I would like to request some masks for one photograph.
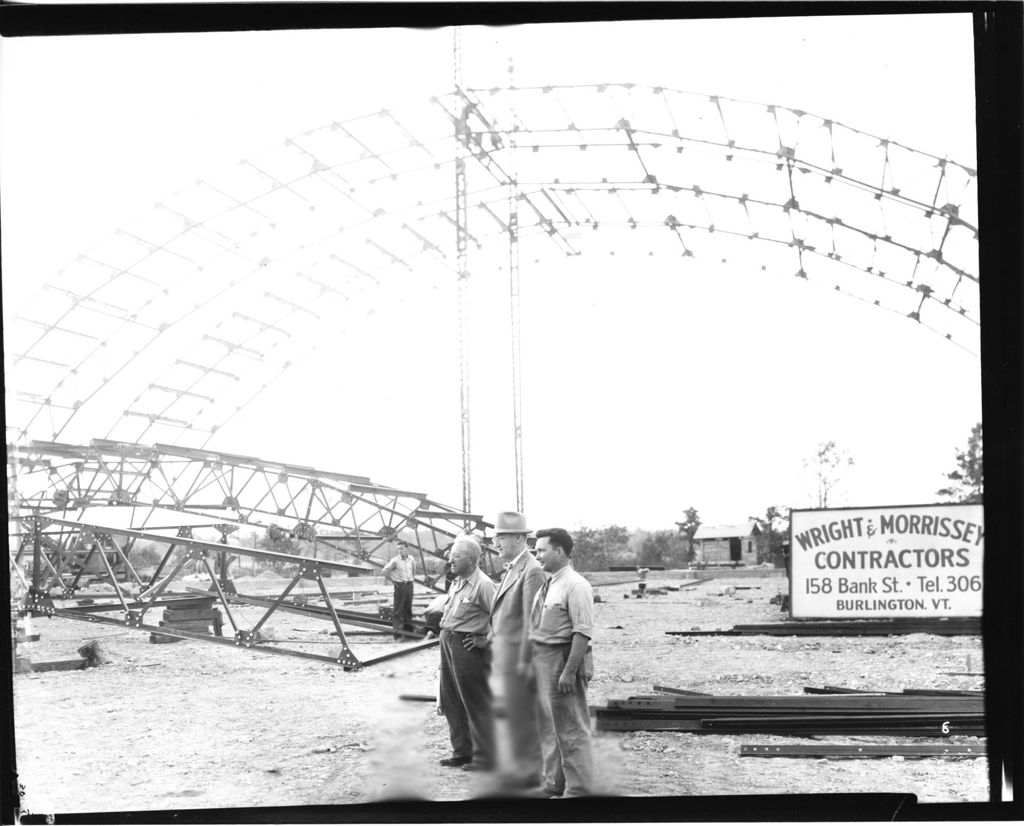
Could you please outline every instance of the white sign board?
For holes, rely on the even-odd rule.
[[[792,618],[840,619],[922,617],[979,617],[982,613],[982,572],[984,537],[982,505],[929,505],[792,511],[790,530],[790,602]]]

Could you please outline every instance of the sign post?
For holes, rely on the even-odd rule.
[[[793,619],[845,619],[925,617],[981,617],[982,609],[984,533],[982,504],[937,504],[791,511],[790,536],[791,559],[790,582],[790,614]]]

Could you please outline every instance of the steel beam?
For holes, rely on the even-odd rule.
[[[755,757],[834,758],[887,758],[891,757],[922,758],[931,757],[954,758],[969,758],[984,757],[987,749],[982,745],[944,745],[836,744],[819,743],[803,745],[741,745],[739,755]]]

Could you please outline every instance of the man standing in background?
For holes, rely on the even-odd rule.
[[[383,576],[394,585],[394,598],[392,616],[394,635],[395,640],[406,638],[398,631],[413,632],[412,608],[415,562],[408,552],[407,543],[399,538],[398,543],[399,554],[392,558],[383,568]]]
[[[520,667],[529,624],[530,610],[535,596],[545,581],[544,571],[528,548],[526,518],[521,513],[508,511],[498,513],[495,523],[495,538],[505,569],[497,590],[491,612],[491,636],[494,647],[494,667],[508,722],[510,764],[503,782],[509,788],[524,788],[537,786],[541,778],[541,758],[535,688],[527,680]]]
[[[477,567],[482,549],[473,537],[463,536],[454,541],[450,555],[453,573],[457,575],[448,594],[444,612],[440,622],[440,705],[448,723],[453,756],[440,760],[441,765],[451,767],[461,766],[464,771],[492,771],[495,763],[493,700],[489,682],[492,653],[487,639],[491,605],[496,585]]]
[[[590,645],[593,634],[593,592],[590,583],[570,566],[573,538],[562,528],[553,528],[537,531],[537,552],[544,571],[549,576],[536,597],[531,612],[529,637],[525,652],[536,680],[544,781],[537,793],[547,797],[571,797],[591,794],[593,769],[590,736],[590,719],[585,689],[592,674]]]

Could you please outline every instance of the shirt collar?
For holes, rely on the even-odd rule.
[[[530,552],[528,545],[510,562],[504,564],[504,570],[508,571],[509,570],[517,565],[526,553]]]
[[[457,583],[459,588],[461,588],[463,584],[475,582],[481,572],[479,566],[471,573],[467,577],[456,576],[454,581]]]
[[[557,571],[550,576],[550,580],[553,581],[562,577],[567,571],[571,569],[571,562],[562,568]]]

